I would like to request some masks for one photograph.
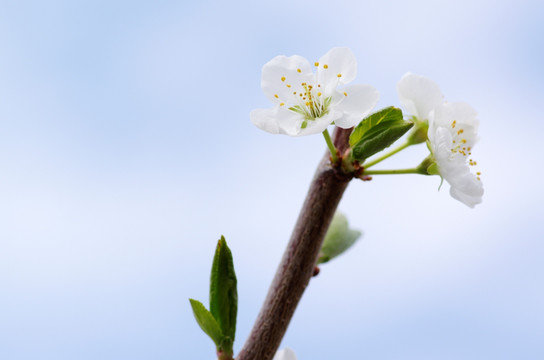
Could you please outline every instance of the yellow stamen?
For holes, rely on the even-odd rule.
[[[315,62],[314,65],[314,66],[318,67],[319,66],[319,62]]]
[[[297,72],[300,73],[301,73],[301,69],[297,69]]]
[[[285,75],[284,77],[283,75],[281,78],[281,81],[285,81],[286,79]]]
[[[347,92],[342,93],[346,96],[348,95]]]
[[[323,67],[324,69],[328,69],[328,65],[326,64],[324,64]]]
[[[342,77],[342,74],[337,74],[337,77],[340,78]]]

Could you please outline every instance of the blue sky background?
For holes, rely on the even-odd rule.
[[[340,206],[354,227],[366,233],[353,250],[322,268],[307,290],[282,344],[294,348],[299,359],[544,359],[544,272],[542,159],[544,54],[543,2],[537,1],[279,1],[272,2],[90,1],[0,1],[0,358],[8,360],[139,359],[213,359],[213,345],[194,322],[187,298],[192,297],[207,302],[209,270],[216,241],[224,233],[233,252],[239,280],[240,307],[235,351],[241,347],[257,314],[293,226],[316,165],[326,148],[322,136],[291,138],[264,133],[248,122],[250,109],[270,106],[260,90],[260,67],[277,54],[299,54],[313,61],[334,46],[350,46],[359,61],[357,82],[372,84],[382,93],[378,107],[398,105],[395,84],[407,70],[436,80],[449,101],[466,101],[479,111],[481,140],[475,151],[486,190],[483,203],[472,210],[449,197],[447,186],[438,193],[439,178],[418,176],[376,177],[371,183],[352,182]],[[388,168],[414,166],[427,154],[424,147],[409,149],[382,164]]]

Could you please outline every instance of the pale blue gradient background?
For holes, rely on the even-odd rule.
[[[259,309],[288,238],[315,167],[325,149],[322,137],[289,138],[260,132],[248,121],[250,109],[270,106],[260,90],[260,67],[277,54],[299,54],[314,60],[334,46],[350,46],[360,63],[356,82],[373,84],[382,93],[379,107],[398,105],[395,84],[407,70],[428,76],[438,82],[449,101],[467,101],[479,111],[481,140],[474,152],[482,170],[486,193],[482,204],[473,210],[450,198],[447,185],[438,193],[439,178],[414,176],[376,177],[371,183],[352,182],[340,206],[354,226],[366,234],[350,253],[323,267],[320,275],[311,282],[282,344],[294,348],[299,359],[469,359],[544,359],[544,254],[542,162],[544,86],[544,6],[541,1],[301,1],[247,2],[117,1],[0,1],[0,358],[5,360],[142,359],[214,359],[213,345],[194,322],[187,298],[192,297],[207,302],[208,279],[215,242],[224,233],[233,251],[239,279],[240,304],[236,350],[242,346]],[[410,149],[383,164],[383,168],[415,166],[425,155],[425,147]]]

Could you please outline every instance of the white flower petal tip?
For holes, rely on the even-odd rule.
[[[406,73],[397,84],[397,92],[402,106],[410,113],[421,121],[429,120],[430,111],[444,103],[444,98],[438,85],[427,77],[410,73]]]
[[[379,96],[376,89],[368,85],[354,85],[342,89],[338,88],[350,82],[357,76],[357,65],[354,54],[347,48],[338,47],[332,49],[318,60],[312,64],[302,57],[297,55],[291,56],[277,56],[263,66],[261,82],[262,91],[275,106],[271,109],[261,109],[253,110],[250,114],[251,122],[264,131],[275,134],[283,134],[291,136],[301,136],[315,134],[323,131],[330,125],[334,123],[340,127],[347,128],[354,126],[373,109],[377,102]]]
[[[297,360],[296,357],[296,356],[293,350],[289,348],[284,348],[276,353],[273,359],[274,360]]]
[[[467,174],[467,178],[464,183],[456,184],[456,187],[452,186],[450,189],[450,195],[457,200],[472,208],[476,205],[481,203],[484,192],[483,186],[481,181],[477,179],[477,177],[472,174]]]

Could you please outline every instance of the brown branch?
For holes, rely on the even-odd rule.
[[[340,200],[352,177],[342,173],[340,169],[331,167],[328,151],[318,166],[290,240],[269,290],[267,297],[250,334],[244,346],[236,358],[238,360],[268,360],[272,359],[278,348],[302,295],[312,276],[319,252],[325,235]],[[341,155],[347,149],[350,130],[336,128],[332,138]]]

